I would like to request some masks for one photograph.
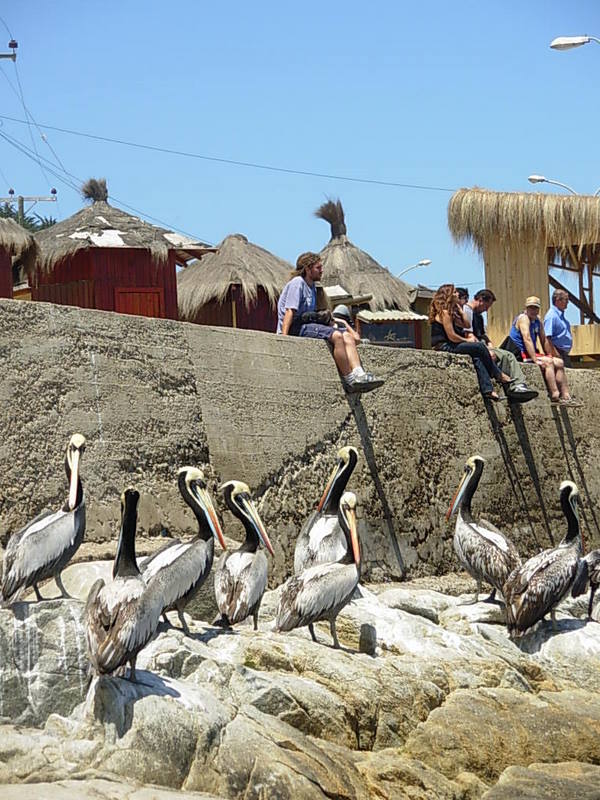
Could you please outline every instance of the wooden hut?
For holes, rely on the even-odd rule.
[[[353,296],[371,295],[368,305],[357,316],[361,336],[375,343],[390,346],[421,347],[421,324],[427,318],[411,310],[410,286],[394,276],[371,256],[351,242],[347,235],[344,211],[339,199],[335,201],[330,200],[318,208],[315,215],[331,225],[331,237],[329,243],[320,252],[323,264],[322,282],[324,286],[341,285]]]
[[[449,229],[457,243],[472,243],[483,257],[485,268],[485,283],[496,295],[496,301],[488,313],[488,334],[497,345],[504,339],[516,314],[523,309],[525,298],[530,295],[540,296],[542,317],[549,308],[551,289],[559,288],[568,291],[570,302],[579,309],[580,325],[573,326],[574,345],[571,355],[583,359],[600,359],[600,318],[594,309],[594,277],[600,276],[600,198],[589,196],[564,196],[541,193],[508,193],[475,188],[458,190],[451,198],[448,209]],[[577,289],[571,292],[563,283],[569,274],[576,279]]]
[[[38,252],[35,268],[30,274],[32,299],[77,306],[154,317],[178,319],[177,300],[176,266],[215,249],[180,234],[157,227],[112,206],[107,202],[106,181],[90,180],[84,186],[81,193],[93,203],[65,220],[35,234]]]
[[[216,252],[203,257],[201,262],[192,263],[177,275],[179,308],[179,318],[193,323],[275,332],[277,324],[277,301],[282,288],[289,279],[293,266],[259,246],[252,243],[242,234],[235,234],[226,237],[218,247]]]
[[[0,218],[0,297],[7,298],[13,298],[13,257],[20,259],[24,264],[33,265],[35,258],[35,242],[32,235],[10,218]]]

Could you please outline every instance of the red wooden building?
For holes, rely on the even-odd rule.
[[[275,332],[277,324],[276,304],[281,290],[289,278],[292,265],[253,243],[240,233],[226,237],[218,247],[217,252],[208,254],[199,262],[192,263],[178,274],[179,319],[195,323]]]
[[[12,267],[13,257],[18,257],[25,263],[33,264],[35,259],[35,243],[32,235],[11,219],[5,218],[0,218],[0,297],[7,298],[13,298],[13,271]]]
[[[84,185],[84,196],[94,200],[92,204],[65,220],[35,235],[38,251],[36,266],[30,273],[31,299],[82,307],[155,317],[178,319],[176,264],[184,264],[193,257],[199,258],[213,249],[202,243],[152,225],[114,207],[107,202],[105,181],[94,181]],[[86,194],[86,187],[92,182],[94,191]]]

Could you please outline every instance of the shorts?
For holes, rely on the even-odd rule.
[[[318,323],[308,323],[302,325],[299,331],[298,336],[306,338],[311,338],[325,340],[329,340],[336,330],[336,328]]]

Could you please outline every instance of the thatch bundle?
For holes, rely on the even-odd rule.
[[[511,249],[533,244],[563,251],[576,247],[581,254],[583,247],[600,243],[600,198],[582,195],[566,196],[543,193],[516,193],[491,191],[475,187],[471,189],[460,189],[451,198],[448,208],[448,225],[453,238],[459,243],[472,242],[482,255],[486,249],[500,244],[507,249]]]
[[[14,257],[19,260],[24,269],[32,269],[35,263],[37,252],[37,248],[35,240],[31,234],[10,218],[0,218],[0,248],[6,251],[9,255]]]
[[[91,205],[62,221],[35,234],[35,239],[39,249],[36,268],[43,272],[49,272],[60,262],[81,249],[96,247],[141,248],[149,251],[154,262],[161,265],[167,261],[169,250],[174,250],[178,261],[185,263],[194,256],[199,257],[209,248],[203,243],[182,235],[150,224],[109,204],[106,199],[108,195],[105,179],[91,179],[82,186],[82,196],[93,201]]]
[[[409,292],[411,287],[394,276],[367,253],[356,246],[348,239],[342,205],[339,199],[335,201],[330,200],[314,211],[316,216],[330,223],[331,229],[331,239],[320,253],[323,263],[322,283],[326,286],[341,285],[353,296],[372,294],[372,299],[369,306],[372,311],[395,308],[402,311],[410,310]]]
[[[216,252],[205,255],[200,262],[192,263],[177,275],[179,315],[180,320],[193,320],[202,307],[211,301],[224,302],[231,284],[240,285],[246,309],[256,299],[259,287],[265,291],[272,307],[275,308],[281,290],[289,278],[293,266],[259,246],[250,242],[241,234],[235,234],[226,237],[218,247]]]

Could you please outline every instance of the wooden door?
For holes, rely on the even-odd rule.
[[[147,288],[131,287],[133,288],[115,288],[115,311],[119,313],[138,315],[142,316],[163,318],[165,317],[164,306],[164,289],[159,287]]]

